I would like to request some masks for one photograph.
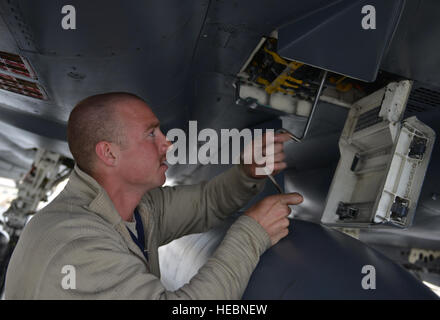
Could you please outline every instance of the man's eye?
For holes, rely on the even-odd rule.
[[[156,135],[154,130],[152,131],[148,134],[148,135],[152,137],[155,137]]]

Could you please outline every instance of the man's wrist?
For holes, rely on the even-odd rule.
[[[259,192],[264,188],[265,180],[266,182],[265,176],[260,177],[256,178],[247,174],[243,164],[239,164],[238,166],[237,164],[237,170],[238,170],[241,183],[254,192]]]
[[[248,178],[257,180],[261,180],[266,178],[268,176],[262,175],[258,176],[252,171],[253,169],[251,166],[240,163],[239,165],[240,169]]]

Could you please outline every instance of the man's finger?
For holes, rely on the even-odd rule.
[[[287,164],[285,161],[275,162],[270,161],[272,162],[267,162],[261,165],[256,165],[257,168],[266,168],[266,170],[264,171],[266,175],[269,174],[274,174],[275,176],[274,172],[280,173],[278,172],[287,168]]]
[[[277,162],[273,164],[273,172],[279,173],[282,169],[283,170],[287,168],[287,163],[283,161],[281,162]]]
[[[254,143],[256,139],[261,139],[261,146],[264,147],[267,145],[273,144],[275,139],[276,134],[275,134],[272,132],[267,132],[260,136],[259,136],[254,139]]]
[[[280,197],[280,202],[283,204],[290,205],[294,205],[299,204],[303,202],[303,197],[301,194],[294,192],[296,193],[282,194],[278,195],[282,197]]]
[[[268,148],[272,146],[273,145],[278,145],[276,144],[283,145],[283,143],[289,140],[290,138],[288,137],[289,139],[285,140],[286,138],[285,133],[283,137],[279,137],[275,136],[275,138],[267,142],[265,141],[267,140],[262,141],[265,142],[261,145],[264,149],[264,147]]]
[[[267,198],[268,199],[274,204],[278,202],[285,205],[294,205],[299,204],[303,202],[303,196],[300,194],[295,192],[295,193],[273,195]]]
[[[276,135],[275,133],[274,140],[276,142],[280,142],[280,143],[288,141],[291,139],[289,134],[287,133],[277,133]]]
[[[275,202],[275,204],[271,207],[270,212],[271,210],[272,217],[274,220],[274,225],[277,225],[279,222],[280,221],[286,218],[291,212],[291,208],[288,206],[279,202]]]
[[[273,145],[264,149],[263,156],[269,157],[273,155],[278,153],[283,152],[284,147],[281,143],[277,143]]]
[[[280,152],[274,153],[270,155],[264,156],[266,157],[265,161],[266,159],[265,163],[274,163],[282,161],[286,158],[286,155],[284,151],[282,149]]]

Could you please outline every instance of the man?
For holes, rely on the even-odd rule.
[[[256,164],[235,166],[208,182],[201,185],[159,188],[165,181],[166,153],[171,144],[161,132],[158,120],[146,103],[136,96],[125,93],[109,93],[90,97],[82,101],[73,109],[68,122],[68,141],[76,166],[65,188],[56,199],[33,217],[24,229],[11,259],[7,273],[5,295],[8,299],[237,299],[241,297],[261,254],[287,234],[289,204],[298,204],[303,200],[299,194],[281,195],[268,197],[251,208],[231,226],[223,241],[213,255],[190,282],[175,292],[167,291],[160,282],[158,247],[186,234],[206,231],[246,204],[263,187],[264,177],[255,176]],[[279,134],[275,139],[274,156],[274,169],[277,173],[285,167],[282,143],[289,138]]]

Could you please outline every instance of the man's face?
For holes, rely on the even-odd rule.
[[[167,148],[172,144],[166,138],[160,130],[159,121],[149,107],[143,101],[132,99],[117,108],[117,115],[122,123],[125,135],[125,145],[121,148],[118,166],[118,173],[124,182],[132,186],[140,187],[149,190],[164,184],[166,178],[165,172],[169,167],[165,164]]]

